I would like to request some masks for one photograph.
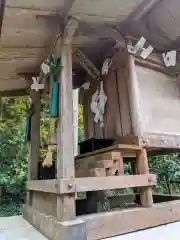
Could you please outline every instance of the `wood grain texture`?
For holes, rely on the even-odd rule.
[[[36,16],[41,14],[47,16],[51,14],[51,12],[47,12],[36,10],[21,9],[5,8],[3,25],[2,28],[2,32],[1,36],[2,40],[1,43],[6,46],[27,47],[48,47],[51,43],[54,38],[53,35],[57,34],[57,28],[52,26],[52,23],[50,26],[46,19],[37,19]]]
[[[90,153],[88,153],[82,154],[76,157],[76,159],[79,159],[87,157],[98,154],[112,151],[126,152],[130,151],[131,152],[137,152],[141,150],[142,148],[140,146],[132,145],[118,144],[114,144],[116,145],[113,145],[109,147],[94,151]]]
[[[26,205],[25,206],[23,212],[23,216],[25,220],[32,224],[34,227],[50,240],[59,240],[60,238],[64,240],[73,240],[71,239],[78,240],[87,240],[86,233],[86,229],[85,224],[82,220],[78,219],[77,219],[73,221],[63,222],[59,222],[54,216],[47,214],[46,214]]]
[[[137,171],[138,174],[149,174],[149,169],[147,153],[146,149],[144,149],[138,152],[136,157]],[[140,197],[141,206],[146,207],[152,207],[153,203],[152,189],[149,187],[144,187],[140,188],[139,187]]]
[[[175,77],[172,77],[166,74],[139,66],[136,66],[138,89],[140,96],[140,113],[143,119],[143,133],[154,133],[166,135],[180,135],[180,128],[179,124],[180,112],[180,100],[179,102],[180,93],[177,82]]]
[[[61,194],[66,193],[81,192],[94,191],[105,190],[118,189],[129,188],[145,186],[152,186],[156,185],[156,176],[152,174],[150,175],[146,174],[144,175],[140,175],[132,176],[134,175],[124,176],[117,176],[99,177],[79,178],[73,179],[69,179],[61,180],[60,183],[60,190]]]
[[[59,114],[57,134],[57,179],[69,178],[73,178],[75,175],[73,138],[74,140],[73,133],[74,129],[73,128],[73,104],[72,71],[72,49],[71,45],[63,45],[61,51],[61,62],[63,67],[62,71],[61,76],[59,76],[60,87],[59,94]],[[57,217],[59,221],[72,220],[75,218],[75,195],[70,196],[66,195],[62,197],[57,196]]]
[[[27,190],[31,190],[40,192],[55,193],[57,194],[59,191],[58,184],[58,180],[54,180],[56,179],[52,180],[36,180],[28,181],[26,184]]]
[[[130,109],[128,93],[128,88],[127,81],[128,83],[127,65],[126,67],[127,63],[125,66],[123,64],[119,64],[119,68],[117,70],[117,86],[118,92],[120,117],[121,121],[120,121],[119,125],[121,125],[122,131],[122,136],[126,136],[131,134],[132,132],[132,126],[130,113]],[[120,135],[118,134],[117,136],[119,137]],[[124,57],[123,55],[122,57]]]
[[[33,209],[35,209],[45,214],[52,215],[50,216],[57,217],[57,196],[55,194],[42,192],[34,191],[33,192],[32,205],[31,205]]]
[[[132,55],[129,55],[128,60],[128,84],[129,100],[131,113],[132,129],[134,135],[137,136],[141,136],[142,134],[142,126],[143,128],[142,122],[141,111],[140,106],[141,108],[140,101],[140,96],[138,88],[137,76],[135,63],[134,58]]]
[[[146,133],[146,131],[140,139],[142,147],[143,146],[146,148],[157,148],[161,150],[164,149],[166,149],[168,154],[168,148],[172,153],[174,150],[178,150],[180,147],[180,135],[163,134],[155,133]]]
[[[85,221],[87,226],[88,240],[94,240],[107,238],[141,230],[178,221],[180,220],[180,211],[178,210],[180,206],[180,200],[166,203],[155,204],[152,208],[140,208],[129,210],[119,211],[115,211],[106,213],[96,214],[86,216],[79,218]]]
[[[33,108],[33,114],[31,120],[31,138],[30,149],[30,153],[28,157],[28,180],[34,180],[38,179],[38,165],[40,157],[40,121],[41,105],[41,101],[40,92],[36,92],[32,91],[31,93]],[[27,198],[26,200],[28,205],[32,205],[33,195],[34,194],[30,191],[28,192],[27,193]]]
[[[38,177],[38,164],[40,156],[40,119],[41,105],[41,101],[40,92],[36,92],[32,91],[31,93],[32,97],[33,110],[33,114],[31,122],[31,140],[30,157],[28,163],[28,179],[31,180],[36,180]]]

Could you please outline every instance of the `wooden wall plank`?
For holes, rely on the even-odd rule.
[[[80,218],[85,221],[87,226],[88,240],[92,240],[108,238],[131,232],[140,231],[140,230],[154,227],[178,221],[180,220],[180,200],[164,203],[156,204],[151,208],[138,208],[130,210],[116,211],[98,214],[93,214],[88,216],[84,216]]]
[[[126,136],[131,134],[132,133],[132,129],[130,113],[130,108],[128,94],[127,77],[128,79],[127,72],[127,66],[122,64],[121,64],[117,70],[117,76],[118,78],[117,87],[119,95],[119,102],[121,117],[121,123],[120,121],[122,128],[122,136]]]

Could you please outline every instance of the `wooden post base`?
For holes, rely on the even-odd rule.
[[[72,221],[60,222],[54,217],[38,211],[27,205],[25,205],[23,211],[23,218],[31,224],[46,237],[50,240],[60,240],[58,239],[65,240],[87,240],[86,227],[86,225],[84,221],[80,219],[77,219]]]
[[[89,215],[78,217],[73,221],[64,222],[60,222],[54,217],[38,211],[26,205],[24,209],[24,218],[36,228],[50,240],[94,240],[110,238],[115,236],[149,228],[178,221],[180,221],[180,200],[171,201],[162,203],[154,204],[152,208],[139,208],[129,209],[103,213]]]

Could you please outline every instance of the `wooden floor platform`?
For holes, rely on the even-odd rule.
[[[1,217],[0,220],[0,239],[3,240],[12,240],[10,239],[17,240],[49,240],[41,234],[20,216],[16,216],[14,217]],[[145,239],[149,239],[168,240],[170,239],[175,240],[179,240],[180,230],[180,222],[176,222],[171,224],[159,226],[159,227],[149,229],[132,233],[118,236],[105,239],[103,240],[129,240],[140,239],[138,240]]]
[[[82,239],[92,240],[96,240],[103,239],[110,237],[111,238],[120,235],[128,233],[155,227],[162,225],[180,221],[180,200],[175,200],[177,201],[173,201],[162,203],[154,204],[154,206],[150,208],[136,208],[134,209],[113,211],[104,213],[94,214],[79,217],[74,221],[66,222],[66,226],[59,222],[51,216],[42,213],[28,206],[25,207],[25,211],[24,215],[26,220],[27,220],[33,225],[37,227],[38,225],[38,230],[42,232],[45,236],[51,240],[58,240],[60,235],[64,231],[64,227],[71,226],[70,229],[74,231],[74,227],[79,225],[78,230],[84,231],[83,224],[84,222],[86,231],[86,237]],[[63,238],[66,239],[71,239],[69,238]]]

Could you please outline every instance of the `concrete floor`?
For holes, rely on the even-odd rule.
[[[47,238],[46,238],[42,235],[34,228],[24,220],[21,216],[16,216],[18,217],[0,217],[0,240],[47,240]]]
[[[20,216],[16,217],[0,217],[0,240],[48,240],[44,236],[39,233],[38,231],[25,221],[24,222],[23,218]],[[165,225],[155,228],[124,235],[119,236],[112,238],[113,237],[105,240],[145,240],[143,239],[150,240],[154,239],[163,240],[179,240],[180,238],[180,222],[176,222],[178,223],[174,223],[166,225]]]
[[[136,232],[119,236],[112,238],[105,239],[108,240],[179,240],[180,238],[180,222],[176,222],[176,223],[169,224],[154,228]]]

